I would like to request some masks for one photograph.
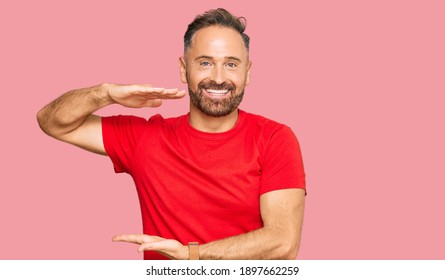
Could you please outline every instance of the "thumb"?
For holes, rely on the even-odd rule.
[[[144,243],[139,246],[138,251],[140,252],[148,250],[153,251],[158,251],[165,252],[165,253],[174,251],[178,250],[180,246],[177,246],[181,244],[180,243],[174,240],[164,239],[166,240],[162,240],[154,242]]]
[[[158,107],[162,105],[162,99],[150,99],[152,100],[147,100],[144,106],[145,107]]]

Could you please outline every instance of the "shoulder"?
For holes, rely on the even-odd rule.
[[[300,147],[299,142],[294,132],[289,126],[259,115],[243,112],[245,115],[245,127],[249,134],[251,134],[255,138],[256,144],[260,153],[263,157],[268,158],[272,155],[282,156],[283,154],[287,154],[291,151],[296,153],[300,153]]]
[[[161,114],[157,114],[150,117],[147,122],[147,126],[150,127],[154,128],[170,130],[171,129],[175,130],[176,129],[180,126],[184,124],[184,120],[188,119],[187,118],[187,115],[183,115],[175,117],[164,118]]]
[[[256,131],[264,138],[284,137],[294,136],[292,129],[288,126],[260,115],[250,113],[242,111],[239,113],[243,114],[246,125],[249,129]]]
[[[148,119],[149,124],[150,123],[155,123],[170,124],[174,125],[181,121],[187,115],[181,115],[181,116],[165,118],[160,114],[157,114],[152,116]]]

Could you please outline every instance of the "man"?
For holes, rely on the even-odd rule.
[[[111,157],[116,172],[127,172],[133,177],[140,201],[143,220],[143,234],[127,234],[116,236],[112,240],[137,243],[145,259],[169,258],[178,259],[295,259],[298,251],[303,217],[305,190],[305,179],[299,146],[296,137],[288,127],[256,115],[237,109],[244,95],[244,88],[249,82],[251,63],[249,59],[249,38],[244,32],[245,27],[242,21],[223,9],[209,11],[199,16],[189,25],[184,37],[184,56],[179,59],[181,81],[187,83],[190,97],[190,113],[176,118],[164,119],[158,114],[147,120],[132,116],[100,117],[92,113],[105,106],[116,103],[126,107],[136,108],[160,106],[163,99],[177,99],[185,96],[185,91],[155,87],[147,84],[129,85],[103,84],[89,88],[73,90],[66,93],[39,111],[37,117],[42,130],[51,136],[90,151]]]

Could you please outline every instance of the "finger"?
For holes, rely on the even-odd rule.
[[[165,252],[173,251],[176,249],[175,248],[171,242],[171,240],[160,240],[162,241],[157,241],[144,243],[139,246],[138,248],[138,252],[149,251],[157,251],[167,253]]]
[[[153,93],[158,93],[164,95],[185,95],[185,90],[180,90],[177,88],[165,89],[167,88],[153,88]]]
[[[181,98],[185,96],[186,94],[186,90],[181,90],[179,91],[175,94],[175,95]]]
[[[166,89],[162,94],[160,97],[160,98],[167,99],[178,99],[182,98],[186,95],[186,91],[185,90],[171,89]]]
[[[139,89],[140,92],[153,93],[170,94],[175,94],[180,90],[176,88],[168,89],[161,87],[155,87],[145,86],[141,86]]]
[[[143,107],[154,107],[152,108],[158,107],[162,105],[162,99],[153,99],[151,100],[147,100],[145,106]]]
[[[153,87],[152,85],[148,84],[131,84],[133,85],[128,85],[124,86],[125,91],[136,93],[138,93],[136,92],[142,93],[163,92],[165,89],[160,87]]]
[[[113,237],[112,240],[114,242],[128,242],[138,244],[142,244],[150,241],[147,237],[147,235],[139,234],[121,234],[123,235],[118,235]]]
[[[147,92],[141,93],[139,94],[146,97],[146,98],[154,100],[155,99],[178,99],[182,98],[186,95],[186,91],[184,90],[178,91],[178,89],[171,89],[168,93],[166,89],[165,91],[160,93],[158,92]]]
[[[158,87],[154,87],[150,89],[152,90],[148,92],[161,93],[165,93],[166,90],[167,89]]]
[[[150,98],[171,99],[176,99],[184,97],[186,95],[186,91],[184,90],[180,90],[176,88],[170,89],[160,88],[144,87],[140,87],[138,88],[134,88],[134,94],[138,94],[142,96],[146,96]]]
[[[164,92],[166,94],[175,94],[179,92],[179,89],[178,88],[175,88],[171,89],[165,89]]]
[[[186,91],[184,90],[180,90],[177,88],[174,88],[170,89],[165,89],[163,93],[165,94],[172,95],[185,95]]]

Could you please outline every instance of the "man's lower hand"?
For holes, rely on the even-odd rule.
[[[123,234],[112,237],[112,241],[117,242],[128,242],[137,244],[141,245],[138,248],[138,252],[149,251],[155,251],[171,259],[182,260],[189,260],[189,251],[188,247],[183,245],[179,241],[171,239],[167,239],[157,236],[153,236],[141,234]]]

